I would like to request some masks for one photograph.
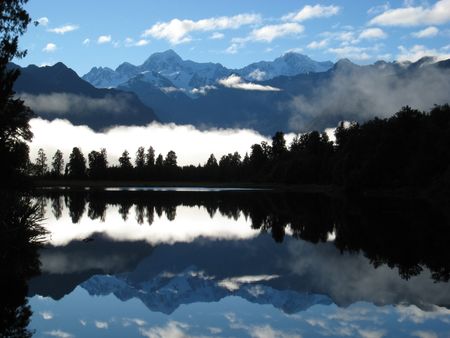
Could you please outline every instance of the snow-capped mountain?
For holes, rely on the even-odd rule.
[[[263,61],[255,63],[241,69],[228,69],[218,63],[200,63],[188,60],[184,60],[172,50],[152,54],[141,66],[135,66],[129,63],[123,63],[115,70],[105,67],[93,68],[82,78],[97,87],[106,88],[122,86],[129,87],[127,83],[137,77],[157,88],[166,88],[168,85],[160,86],[160,76],[171,82],[173,87],[194,97],[202,88],[215,85],[218,80],[233,74],[237,74],[248,80],[257,81],[268,80],[281,75],[291,76],[311,72],[322,72],[331,68],[334,64],[330,62],[317,62],[304,55],[292,52],[287,53],[273,61]],[[146,73],[158,74],[158,77],[143,78],[139,76]]]
[[[254,63],[236,71],[239,75],[248,80],[255,81],[263,81],[272,79],[279,76],[294,76],[300,74],[315,72],[324,72],[333,67],[333,63],[329,61],[321,62],[315,61],[308,57],[308,56],[293,52],[289,52],[273,61],[262,61]]]
[[[288,290],[278,290],[264,284],[256,278],[256,281],[244,281],[239,279],[219,280],[198,270],[195,266],[190,266],[180,273],[173,275],[162,273],[150,280],[137,283],[132,282],[124,275],[117,276],[105,275],[96,275],[80,285],[92,295],[107,295],[112,293],[123,301],[135,298],[140,299],[150,310],[170,314],[176,310],[180,305],[201,302],[214,302],[228,296],[237,296],[245,299],[252,303],[265,304],[270,304],[286,313],[296,313],[306,309],[316,304],[331,304],[332,300],[327,296],[318,294],[304,293]]]

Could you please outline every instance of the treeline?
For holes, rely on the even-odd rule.
[[[435,185],[450,187],[450,105],[435,106],[430,112],[423,112],[405,107],[390,118],[382,119],[376,118],[362,124],[354,123],[340,123],[335,132],[335,142],[331,141],[326,134],[315,131],[299,135],[287,146],[283,132],[277,132],[272,138],[271,143],[254,144],[244,158],[237,152],[222,156],[218,161],[213,153],[204,165],[178,167],[176,152],[170,151],[164,158],[161,154],[155,157],[155,151],[151,146],[147,149],[140,147],[133,160],[126,149],[119,159],[119,165],[109,166],[106,149],[91,151],[86,158],[78,147],[74,147],[69,157],[69,162],[64,167],[63,154],[58,150],[54,155],[49,169],[45,153],[41,149],[34,164],[30,166],[30,171],[33,176],[76,179],[129,180],[146,180],[243,182],[333,185],[342,186],[348,189],[415,187]]]

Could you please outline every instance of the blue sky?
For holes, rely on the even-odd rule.
[[[22,47],[28,49],[28,57],[17,62],[22,65],[49,65],[61,61],[82,75],[89,71],[92,66],[106,66],[114,68],[125,61],[140,65],[152,53],[172,48],[183,58],[201,62],[219,62],[228,68],[240,67],[259,60],[271,60],[290,50],[298,51],[320,61],[329,60],[334,61],[346,57],[357,63],[371,63],[379,59],[392,60],[416,60],[425,55],[433,55],[442,58],[450,58],[450,0],[428,1],[413,0],[401,1],[361,1],[339,0],[332,1],[264,0],[229,0],[225,1],[197,0],[131,0],[127,1],[95,0],[30,0],[26,6],[32,18],[41,22],[37,27],[31,26],[21,40]]]

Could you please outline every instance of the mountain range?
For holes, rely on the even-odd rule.
[[[379,61],[370,65],[359,66],[344,58],[335,63],[314,61],[304,55],[290,52],[270,62],[264,61],[251,64],[241,69],[228,69],[217,63],[199,63],[183,59],[171,50],[165,52],[152,54],[140,67],[125,62],[114,70],[107,68],[94,68],[81,78],[71,69],[60,63],[50,67],[30,66],[22,69],[22,74],[14,88],[39,116],[46,118],[65,117],[75,124],[85,124],[95,129],[101,129],[116,125],[142,125],[154,121],[166,123],[191,124],[199,128],[250,128],[266,135],[273,135],[276,131],[299,132],[335,127],[339,121],[346,120],[361,122],[374,117],[387,117],[406,105],[426,111],[435,104],[444,104],[450,102],[450,60],[438,61],[427,56],[415,62],[391,62]]]
[[[152,54],[142,65],[137,66],[124,62],[114,70],[107,67],[95,67],[81,78],[99,88],[113,88],[121,86],[129,87],[128,82],[143,81],[169,93],[177,91],[182,92],[191,97],[198,97],[206,86],[214,86],[219,80],[234,74],[238,75],[247,80],[254,80],[258,81],[269,80],[278,76],[292,76],[304,73],[326,71],[332,67],[333,63],[329,61],[323,62],[317,62],[302,54],[291,52],[287,53],[271,62],[265,61],[254,63],[240,69],[228,69],[218,63],[199,63],[188,60],[184,60],[172,50]]]

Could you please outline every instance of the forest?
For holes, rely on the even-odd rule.
[[[341,122],[335,132],[335,142],[330,141],[326,133],[314,131],[296,136],[291,143],[287,145],[283,132],[277,132],[272,138],[272,143],[254,144],[244,158],[237,152],[224,155],[219,159],[212,153],[205,164],[196,166],[178,166],[176,152],[170,151],[164,156],[156,153],[152,146],[140,147],[134,156],[124,149],[118,165],[109,165],[106,149],[93,150],[85,156],[78,147],[74,147],[69,157],[68,163],[64,163],[63,153],[59,150],[49,159],[42,148],[33,163],[29,162],[26,172],[35,179],[58,180],[138,181],[261,183],[265,184],[314,185],[328,185],[342,187],[349,191],[371,189],[424,188],[435,187],[448,190],[450,185],[450,105],[434,106],[429,112],[422,112],[406,106],[391,117],[383,119],[376,118],[361,124],[355,123]]]

